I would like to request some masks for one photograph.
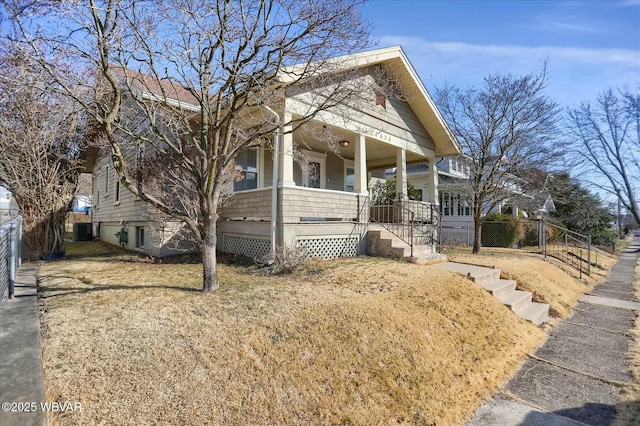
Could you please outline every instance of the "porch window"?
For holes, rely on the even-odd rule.
[[[255,189],[258,187],[258,181],[257,158],[258,154],[257,150],[245,150],[236,157],[236,168],[242,175],[242,179],[234,183],[234,192]]]

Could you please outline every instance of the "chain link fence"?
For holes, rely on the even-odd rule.
[[[4,305],[6,300],[13,297],[15,280],[16,269],[20,266],[21,262],[22,228],[22,217],[17,217],[0,225],[0,308]]]
[[[592,266],[597,266],[600,257],[610,255],[606,252],[591,245],[591,236],[577,233],[556,225],[540,220],[520,220],[514,221],[496,221],[484,220],[481,229],[481,247],[515,248],[556,258],[578,270],[580,277],[583,274],[590,275]],[[474,224],[472,220],[444,220],[442,227],[442,241],[445,246],[474,246]]]

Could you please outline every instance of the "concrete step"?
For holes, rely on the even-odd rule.
[[[500,279],[501,270],[497,269],[476,266],[451,262],[447,262],[436,266],[439,268],[469,276],[478,284],[484,287],[486,285]]]
[[[532,301],[532,293],[527,291],[513,290],[513,291],[501,296],[496,298],[504,304],[508,306],[513,311],[518,314],[522,312]]]
[[[539,325],[548,320],[549,305],[545,304],[532,302],[532,292],[516,290],[516,282],[512,280],[500,279],[501,272],[499,269],[489,268],[451,262],[446,262],[432,266],[434,267],[447,270],[465,275],[477,283],[508,307],[520,317],[530,321],[535,324]]]
[[[446,262],[447,258],[446,255],[439,253],[431,253],[431,254],[416,256],[412,257],[412,262],[418,264],[422,265],[427,264],[431,264],[443,262]]]
[[[490,292],[494,297],[499,298],[505,296],[516,289],[516,281],[512,280],[498,279],[500,280],[493,281],[482,286],[485,290]]]
[[[525,309],[518,313],[519,316],[527,320],[532,322],[534,324],[539,325],[548,320],[549,305],[543,303],[531,302]]]
[[[368,234],[368,241],[371,246],[376,246],[369,250],[376,255],[385,257],[398,258],[407,258],[411,257],[411,246],[389,231],[379,226],[377,228],[369,229]],[[436,250],[436,247],[432,245],[424,245],[414,244],[413,253],[413,258],[424,258],[425,262]]]

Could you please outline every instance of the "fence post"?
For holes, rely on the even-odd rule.
[[[15,248],[16,244],[16,226],[15,222],[11,222],[9,229],[9,254],[7,258],[8,265],[9,279],[9,294],[8,298],[13,300],[15,288],[16,256]]]
[[[580,279],[582,279],[582,263],[583,259],[582,254],[583,254],[582,251],[584,250],[580,249],[579,250],[580,255],[579,260],[579,271]]]
[[[588,253],[587,258],[587,275],[591,276],[591,235],[588,235],[587,238]]]

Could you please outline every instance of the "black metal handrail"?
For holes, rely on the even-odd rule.
[[[378,224],[396,236],[410,246],[412,257],[415,245],[438,243],[438,250],[440,249],[439,238],[440,214],[433,204],[412,200],[394,200],[391,204],[372,205],[370,209],[370,221]]]

